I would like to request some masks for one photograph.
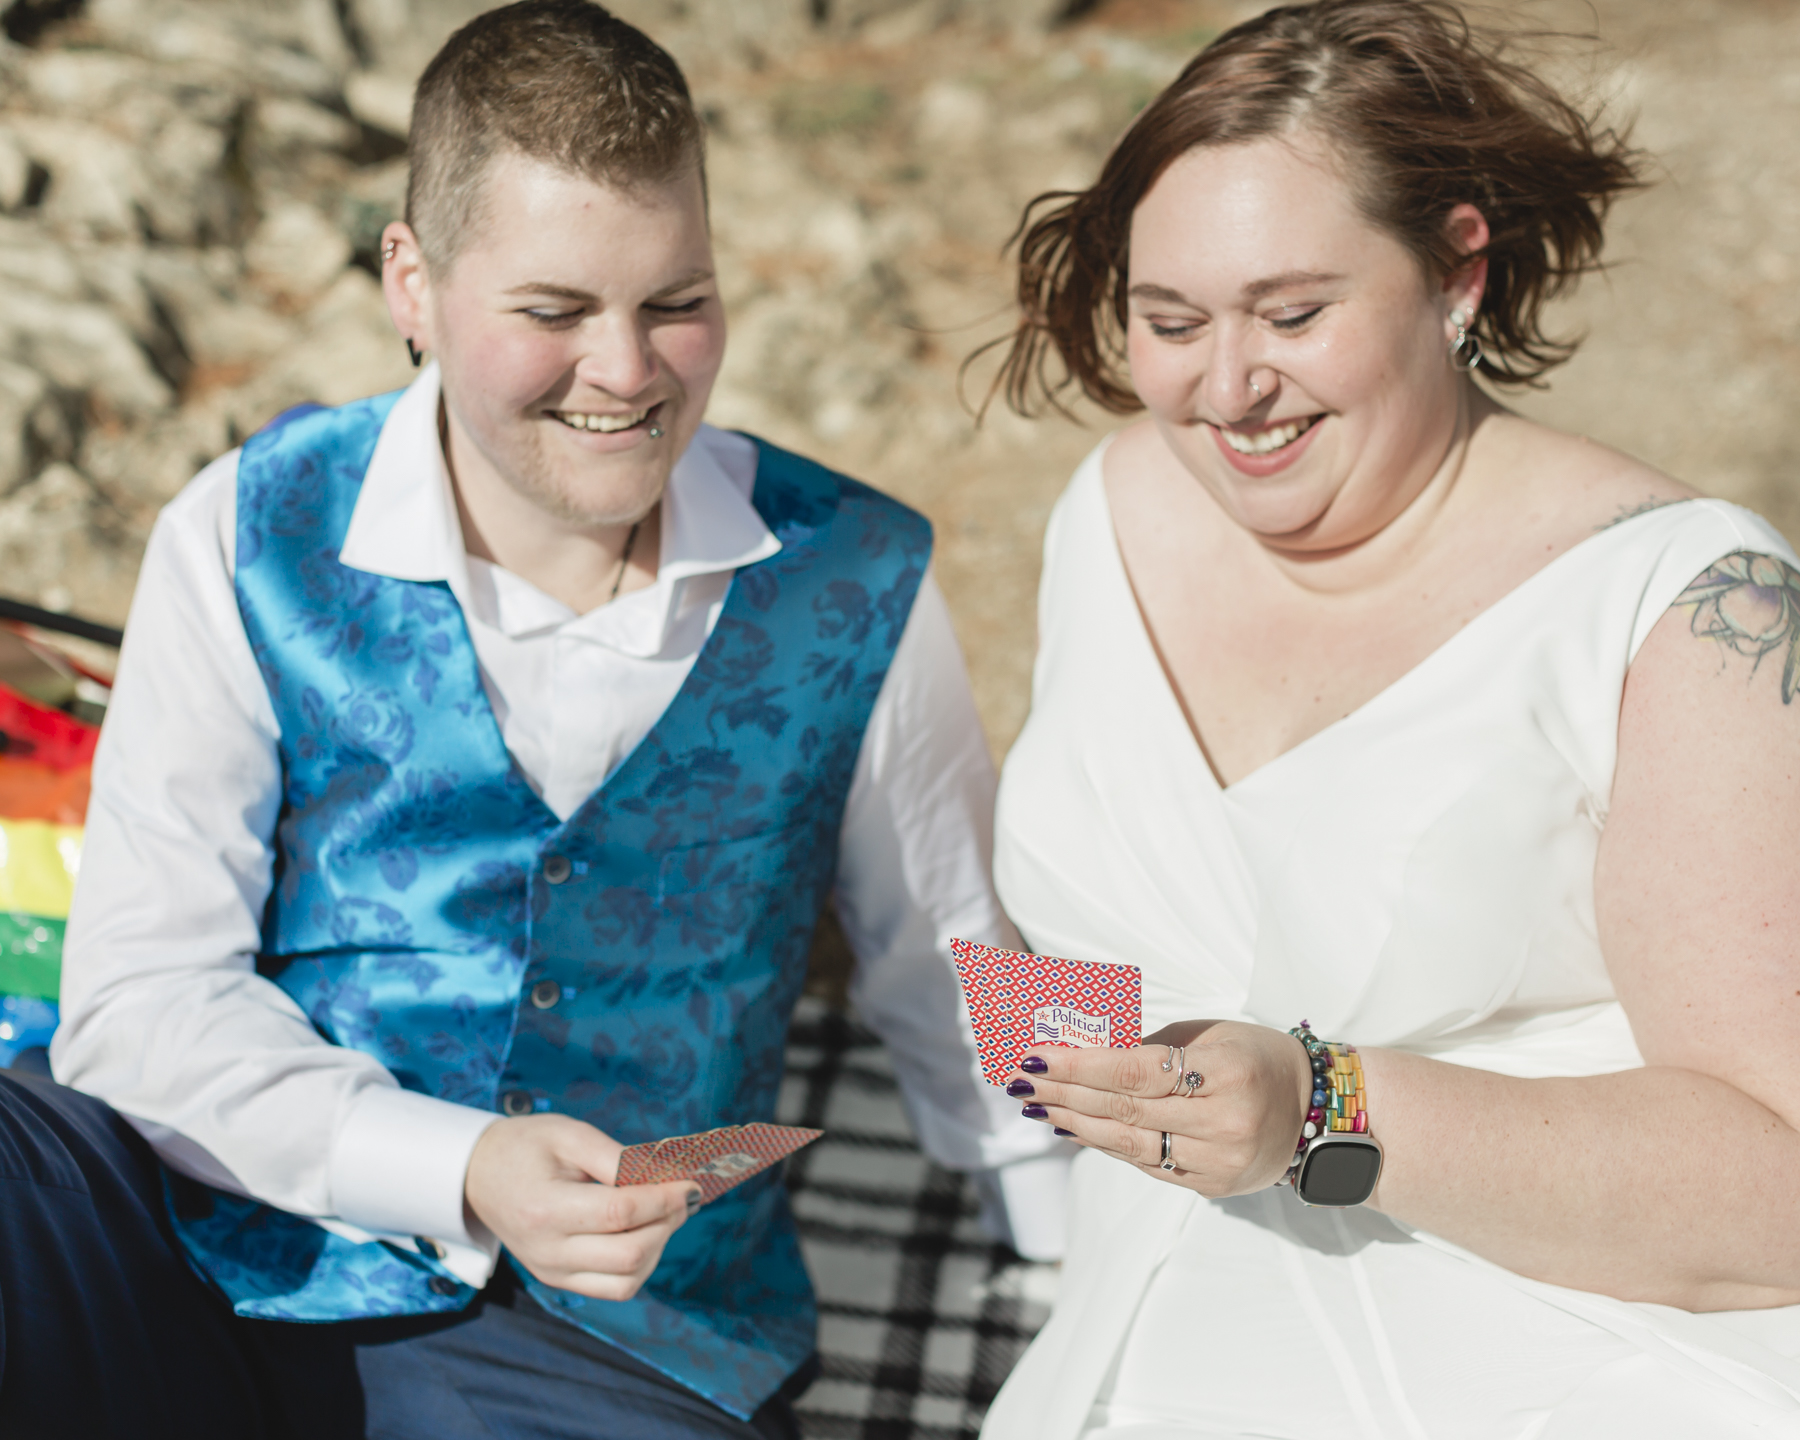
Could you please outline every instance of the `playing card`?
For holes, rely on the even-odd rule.
[[[823,1131],[757,1122],[626,1147],[621,1154],[615,1183],[621,1186],[690,1179],[699,1183],[702,1205],[710,1202],[736,1185],[820,1137]]]
[[[1141,1033],[1141,973],[1135,966],[1081,962],[1009,951],[958,939],[952,941],[952,953],[968,1004],[984,1075],[991,1084],[1003,1084],[1026,1049],[1043,1044],[1121,1048],[1138,1045]]]

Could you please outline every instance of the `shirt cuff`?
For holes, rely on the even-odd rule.
[[[365,1088],[336,1137],[329,1164],[329,1186],[335,1216],[344,1223],[379,1235],[429,1239],[458,1256],[457,1272],[473,1267],[473,1252],[486,1253],[490,1270],[499,1247],[493,1236],[478,1224],[473,1233],[466,1222],[464,1190],[469,1160],[478,1139],[499,1116],[385,1084]]]
[[[1032,1261],[1058,1261],[1065,1255],[1070,1168],[1078,1147],[1064,1144],[1056,1152],[969,1173],[981,1201],[981,1225],[990,1235],[1013,1248],[1021,1256]]]

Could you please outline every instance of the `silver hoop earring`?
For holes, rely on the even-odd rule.
[[[1463,373],[1473,372],[1483,362],[1484,350],[1479,336],[1471,333],[1466,329],[1466,318],[1460,309],[1453,312],[1450,317],[1457,328],[1456,335],[1449,345],[1449,358],[1454,368]]]

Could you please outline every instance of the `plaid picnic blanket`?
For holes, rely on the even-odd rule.
[[[975,1191],[962,1176],[934,1165],[919,1150],[902,1107],[890,1061],[877,1038],[816,997],[807,997],[794,1017],[779,1120],[826,1130],[825,1137],[788,1160],[788,1180],[805,1255],[820,1298],[822,1376],[795,1404],[809,1440],[973,1440],[996,1391],[1048,1313],[1055,1292],[1057,1267],[1029,1262],[979,1232]]]

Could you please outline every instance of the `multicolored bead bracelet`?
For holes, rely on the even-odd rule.
[[[1325,1131],[1368,1133],[1366,1090],[1361,1058],[1352,1044],[1323,1041],[1313,1034],[1305,1020],[1288,1032],[1305,1047],[1314,1074],[1310,1105],[1292,1162],[1279,1184],[1292,1184],[1312,1140]]]

